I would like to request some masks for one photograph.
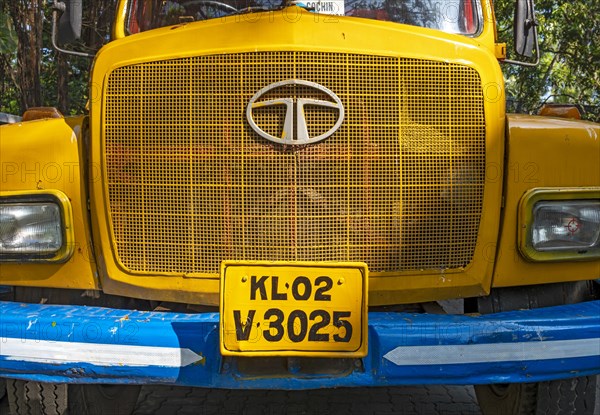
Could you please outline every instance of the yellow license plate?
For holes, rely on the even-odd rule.
[[[368,272],[367,265],[363,263],[330,264],[326,263],[250,262],[225,261],[221,268],[220,321],[221,353],[225,355],[264,356],[293,356],[362,357],[367,354],[367,314]]]

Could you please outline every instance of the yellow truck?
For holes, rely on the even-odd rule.
[[[506,114],[501,63],[506,60],[505,44],[498,43],[491,0],[333,0],[272,2],[268,0],[120,0],[110,41],[95,54],[90,82],[89,114],[66,118],[53,108],[30,109],[21,121],[0,126],[0,374],[13,414],[79,414],[130,413],[144,383],[239,389],[299,389],[388,386],[412,384],[474,384],[482,411],[487,414],[593,413],[600,360],[600,125],[570,118]],[[76,38],[81,27],[81,1],[54,2],[54,44],[67,53],[66,40]],[[517,1],[515,40],[518,53],[531,58],[536,45],[532,0]]]

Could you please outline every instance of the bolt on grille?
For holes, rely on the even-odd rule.
[[[129,272],[154,273],[172,272],[217,274],[224,259],[255,260],[366,261],[372,273],[430,269],[455,269],[470,264],[475,249],[483,201],[485,166],[485,134],[484,101],[478,71],[462,65],[424,60],[339,53],[294,52],[259,52],[195,57],[146,63],[118,68],[110,74],[105,92],[103,145],[108,203],[117,258]],[[283,146],[263,139],[249,127],[245,116],[247,103],[256,92],[270,84],[291,78],[316,82],[337,94],[345,107],[345,120],[337,132],[326,140],[307,146]],[[254,113],[257,126],[273,135],[282,134],[284,107],[270,106]],[[314,136],[329,131],[338,113],[321,106],[305,112],[310,135]],[[272,93],[320,99],[316,90],[296,85]]]

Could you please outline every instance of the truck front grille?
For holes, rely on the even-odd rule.
[[[203,56],[145,63],[118,68],[111,73],[106,84],[103,119],[104,173],[112,236],[118,260],[129,273],[186,273],[217,274],[224,259],[255,260],[364,261],[374,273],[435,269],[457,269],[471,262],[476,245],[483,202],[485,167],[485,128],[483,91],[477,70],[462,65],[416,59],[337,53],[297,52],[262,52]],[[307,80],[324,86],[339,96],[345,108],[345,121],[334,135],[314,145],[284,146],[263,139],[250,128],[244,114],[249,100],[257,91],[275,82],[292,79]],[[274,135],[280,134],[284,118],[279,106],[259,111],[257,122]],[[306,115],[311,136],[327,131],[335,114],[323,107]],[[315,93],[298,84],[289,90],[295,97]]]

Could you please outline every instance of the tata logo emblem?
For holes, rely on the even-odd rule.
[[[319,142],[334,134],[342,124],[344,117],[344,107],[339,97],[329,89],[317,83],[301,80],[286,80],[271,84],[261,89],[250,99],[246,112],[247,119],[252,129],[262,137],[273,142],[286,145],[304,145]],[[261,109],[266,111],[269,107],[284,106],[285,114],[283,129],[279,137],[270,134],[259,127],[256,122],[254,116],[256,110]],[[337,119],[334,125],[326,132],[313,137],[310,136],[306,117],[307,111],[318,111],[325,108],[337,110]],[[295,96],[300,89],[302,91],[301,96]],[[313,96],[321,99],[306,97]]]

